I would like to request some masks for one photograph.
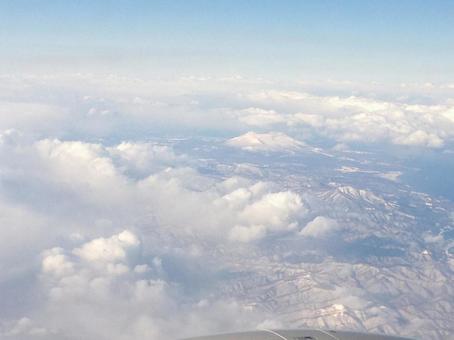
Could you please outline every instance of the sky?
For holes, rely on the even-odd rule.
[[[240,74],[254,76],[281,78],[338,79],[378,81],[446,81],[453,78],[454,70],[454,28],[452,24],[454,4],[450,1],[262,1],[258,4],[254,1],[114,1],[2,0],[0,4],[0,51],[3,71],[40,70],[78,71],[97,70],[141,74]]]

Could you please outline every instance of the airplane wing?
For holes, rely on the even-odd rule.
[[[369,333],[362,333],[342,331],[309,329],[289,330],[269,330],[265,329],[263,330],[225,334],[206,336],[192,338],[184,340],[399,340],[410,339],[401,337],[381,335]]]

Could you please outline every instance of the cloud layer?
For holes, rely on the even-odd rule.
[[[39,334],[47,337],[63,338],[108,339],[143,339],[176,338],[187,335],[200,329],[213,331],[230,327],[241,328],[259,322],[261,316],[244,308],[233,300],[213,300],[208,297],[197,301],[187,300],[181,293],[181,287],[167,280],[161,259],[156,257],[150,259],[144,258],[141,251],[142,243],[136,235],[127,229],[117,234],[107,237],[101,237],[90,240],[73,249],[57,247],[46,250],[42,253],[42,263],[40,277],[40,284],[45,295],[44,305],[35,317],[34,323],[47,325],[38,329],[22,325],[31,319],[21,319],[8,333],[20,337]],[[175,328],[175,321],[179,326]]]
[[[61,339],[79,337],[90,339],[141,339],[176,338],[186,335],[232,329],[253,328],[267,320],[266,315],[233,299],[221,298],[208,291],[202,296],[183,293],[186,289],[193,290],[192,283],[171,278],[181,275],[173,268],[168,272],[160,256],[175,258],[178,263],[207,261],[211,247],[237,247],[239,243],[257,241],[277,233],[294,233],[306,210],[300,196],[290,191],[280,191],[271,183],[250,180],[239,177],[213,178],[201,174],[189,166],[187,156],[176,153],[168,146],[142,142],[128,142],[107,146],[97,143],[51,139],[31,141],[10,131],[3,134],[1,150],[3,184],[1,206],[5,224],[2,230],[2,266],[30,272],[29,282],[34,286],[32,294],[41,297],[24,308],[17,306],[6,312],[11,314],[0,329],[2,335],[20,339],[39,337]],[[15,270],[2,272],[2,282],[19,280],[19,287],[7,287],[14,301],[27,287]],[[37,254],[41,254],[41,264],[36,263]],[[20,185],[28,190],[17,190]],[[133,228],[121,231],[126,226]]]
[[[452,87],[400,88],[392,96],[379,86],[363,92],[342,88],[311,88],[303,84],[283,84],[243,78],[187,77],[156,82],[110,75],[73,74],[48,76],[2,76],[0,87],[0,262],[0,291],[3,298],[0,310],[0,337],[20,339],[158,339],[257,327],[296,326],[290,308],[304,299],[306,287],[315,287],[311,308],[296,318],[303,325],[353,327],[357,329],[396,332],[401,318],[408,322],[405,333],[439,336],[434,325],[412,309],[415,301],[430,301],[433,314],[441,308],[436,302],[448,291],[450,242],[442,231],[427,229],[450,224],[440,216],[451,208],[415,192],[397,202],[392,194],[410,191],[399,182],[406,168],[378,162],[366,152],[352,150],[353,144],[383,148],[393,144],[434,149],[449,154],[454,134]],[[423,282],[408,293],[404,316],[399,316],[399,306],[385,303],[379,292],[401,296],[403,277],[415,277]],[[434,208],[443,223],[422,225],[403,201]],[[333,268],[334,282],[349,282],[354,273],[368,276],[353,292],[332,282],[323,268]],[[375,271],[398,279],[379,286],[368,278]],[[428,276],[437,274],[439,286],[431,292],[426,286]],[[373,176],[371,189],[362,178],[353,184],[348,176]],[[383,270],[379,261],[385,255],[387,264],[400,264]],[[443,332],[450,327],[449,320],[437,326]],[[409,269],[398,261],[418,263]],[[372,191],[386,188],[380,195]],[[449,300],[443,308],[453,308]],[[370,257],[360,253],[367,248]],[[376,164],[378,169],[365,169]]]
[[[454,126],[452,94],[454,87],[449,84],[402,84],[395,86],[344,83],[341,87],[337,83],[327,82],[323,85],[293,84],[293,89],[287,84],[280,84],[267,81],[241,78],[187,77],[156,81],[114,76],[98,76],[87,74],[40,76],[2,76],[4,95],[0,103],[0,130],[13,129],[45,136],[52,136],[62,138],[88,136],[95,138],[117,137],[142,138],[149,133],[170,133],[204,129],[235,132],[241,134],[252,129],[259,133],[281,133],[301,137],[296,139],[307,141],[322,136],[336,142],[390,144],[436,148],[452,143]]]

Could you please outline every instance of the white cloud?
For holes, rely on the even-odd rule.
[[[280,118],[276,117],[273,119],[280,124],[284,122],[290,127],[309,128],[318,133],[334,139],[339,142],[348,142],[353,141],[367,143],[382,142],[405,145],[413,145],[434,148],[442,147],[444,143],[454,139],[454,124],[451,118],[452,104],[448,100],[435,104],[416,105],[404,103],[398,100],[388,101],[365,97],[355,96],[339,96],[315,95],[290,91],[269,90],[250,94],[249,98],[257,105],[266,105],[271,108],[280,107]]]
[[[145,180],[139,184],[141,189],[149,203],[153,205],[161,224],[175,227],[174,232],[195,233],[203,235],[209,239],[224,240],[228,234],[230,239],[235,239],[233,230],[238,230],[240,224],[244,228],[259,228],[254,226],[262,225],[261,232],[255,232],[255,238],[265,236],[269,233],[289,229],[296,223],[299,216],[306,211],[299,195],[289,191],[276,192],[270,184],[258,182],[254,183],[243,179],[231,178],[219,183],[194,191],[190,188],[185,187],[186,183],[193,183],[197,182],[190,178],[195,175],[191,172],[181,173],[183,178],[174,177],[173,171],[158,174]],[[174,205],[176,196],[184,204]]]
[[[299,195],[289,191],[285,192],[268,193],[259,200],[245,207],[240,216],[241,220],[270,226],[272,228],[280,229],[293,228],[293,223],[288,223],[289,220],[303,210],[303,204]]]
[[[259,200],[245,207],[239,215],[240,225],[236,225],[230,230],[229,235],[231,241],[248,242],[262,238],[270,232],[290,231],[296,229],[298,225],[298,218],[302,216],[306,211],[299,195],[289,192],[268,193]]]
[[[229,139],[226,143],[227,145],[249,151],[271,151],[275,152],[284,151],[291,152],[300,150],[305,144],[288,136],[283,133],[278,132],[260,133],[256,133],[251,131],[247,133],[240,136]]]
[[[232,177],[221,180],[202,175],[185,164],[184,157],[178,156],[169,148],[143,143],[121,143],[117,145],[106,147],[101,144],[76,141],[66,141],[45,139],[33,143],[10,147],[8,151],[9,158],[25,167],[11,171],[10,176],[14,177],[20,174],[23,185],[33,185],[37,181],[43,188],[46,200],[54,203],[46,211],[47,216],[71,216],[78,220],[67,235],[74,242],[81,240],[91,231],[80,223],[95,224],[105,230],[136,223],[150,223],[147,219],[151,217],[157,228],[165,229],[177,235],[197,235],[220,243],[232,238],[231,229],[241,225],[246,228],[263,225],[263,233],[256,233],[254,238],[293,228],[305,210],[300,196],[290,191],[279,191],[270,183],[256,182],[238,177]],[[89,252],[94,257],[96,245],[101,249],[107,241],[97,240]],[[44,199],[38,198],[28,203],[32,206],[42,204],[49,206]],[[83,214],[74,209],[77,205]],[[172,162],[177,167],[168,167]],[[142,175],[136,175],[139,168]]]
[[[437,148],[443,146],[444,142],[438,135],[421,130],[417,130],[409,134],[410,135],[396,137],[393,141],[397,144],[405,145],[428,146],[426,147]]]
[[[234,76],[233,81],[214,77],[183,78],[163,80],[129,78],[114,75],[98,76],[91,74],[53,75],[12,77],[2,76],[2,87],[8,95],[8,100],[0,100],[0,129],[16,129],[41,136],[77,139],[81,136],[94,138],[118,136],[126,138],[132,134],[137,138],[149,136],[151,131],[156,132],[196,128],[201,129],[240,131],[250,127],[258,127],[286,133],[289,129],[309,135],[316,133],[333,139],[338,142],[389,143],[438,148],[454,140],[452,90],[448,85],[432,86],[409,84],[391,90],[384,85],[360,84],[349,82],[327,82],[324,89],[321,84],[304,84],[302,92],[300,84],[292,86],[264,81],[248,81]],[[414,104],[414,97],[421,97],[421,103]],[[50,98],[47,93],[57,93]],[[72,101],[66,100],[70,94]],[[428,96],[431,100],[422,100]],[[395,93],[392,97],[389,92]]]
[[[262,238],[266,235],[266,227],[263,225],[253,225],[247,226],[237,225],[232,228],[229,234],[229,239],[233,241],[246,242],[250,242]]]
[[[165,167],[176,165],[185,158],[182,156],[177,156],[170,147],[151,143],[123,142],[115,146],[107,149],[107,150],[113,157],[114,161],[118,162],[120,167],[129,173],[141,176],[145,176]]]
[[[29,131],[40,131],[49,134],[56,133],[65,123],[65,121],[68,117],[68,112],[66,108],[52,103],[40,102],[31,102],[27,99],[23,101],[8,102],[0,100],[0,131],[10,129]]]
[[[74,250],[74,254],[89,262],[111,262],[124,261],[131,257],[131,252],[135,253],[140,243],[138,239],[134,234],[127,230],[126,230],[107,239],[103,238],[95,239]]]
[[[2,331],[0,326],[0,336],[7,338],[35,338],[41,339],[48,338],[51,334],[46,328],[40,327],[34,324],[34,323],[29,317],[23,317],[15,321],[6,328],[8,329]]]
[[[454,123],[454,107],[450,107],[450,108],[444,111],[443,114],[444,116],[452,122]]]
[[[239,114],[239,120],[244,123],[251,126],[268,126],[280,123],[285,123],[285,117],[279,114],[273,110],[266,110],[259,108],[252,107],[242,110]]]
[[[64,249],[57,247],[45,251],[44,256],[42,263],[42,271],[45,273],[51,274],[55,276],[60,277],[73,272],[74,267],[72,263],[68,259],[68,257],[64,253]]]
[[[322,216],[318,216],[308,223],[306,225],[300,232],[300,235],[308,237],[312,237],[316,238],[323,237],[339,229],[339,225],[336,220],[326,217]]]
[[[232,327],[254,327],[267,319],[261,313],[246,308],[234,300],[217,299],[208,297],[202,301],[188,297],[180,296],[178,285],[168,281],[162,275],[162,262],[155,259],[146,264],[140,253],[134,256],[134,261],[129,260],[127,255],[132,249],[139,250],[141,246],[140,238],[128,229],[123,232],[106,237],[95,238],[74,249],[55,248],[43,251],[41,279],[41,288],[47,299],[33,317],[62,338],[81,337],[85,339],[146,339],[177,338],[207,332],[225,331]],[[18,335],[32,330],[30,318],[25,318],[10,327],[6,334]],[[121,265],[126,269],[122,272],[112,271],[111,268]]]

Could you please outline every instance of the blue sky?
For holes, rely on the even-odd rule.
[[[454,3],[450,1],[168,1],[71,1],[1,0],[0,5],[0,48],[3,70],[56,69],[86,71],[100,68],[109,71],[190,74],[224,74],[235,73],[258,76],[279,77],[296,77],[406,81],[449,81],[453,78],[454,42]]]

